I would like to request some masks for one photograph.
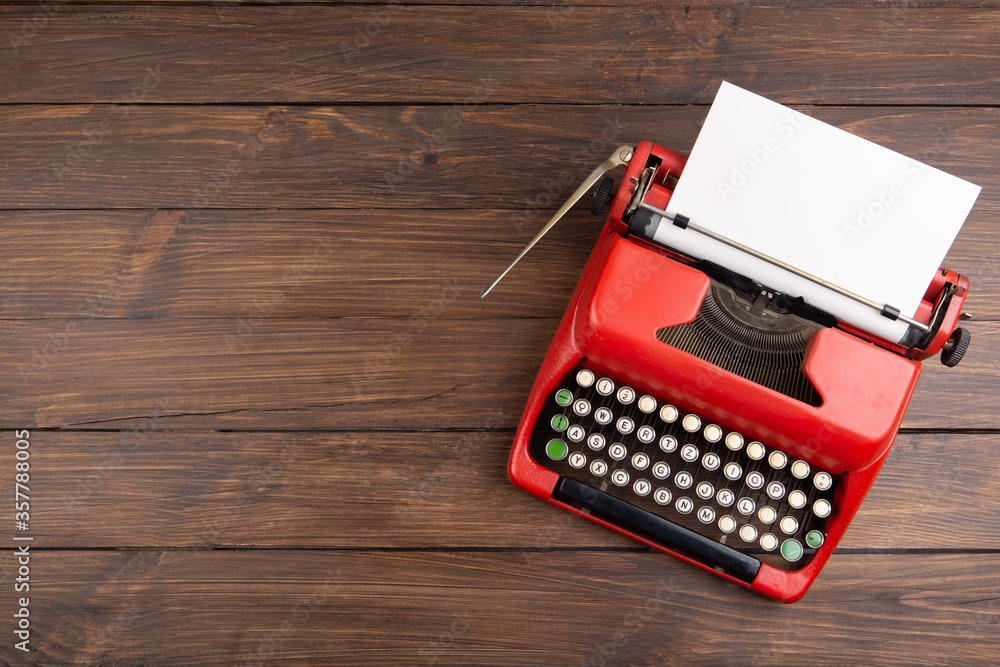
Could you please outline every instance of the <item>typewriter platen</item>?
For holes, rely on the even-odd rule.
[[[537,377],[514,440],[507,471],[514,484],[547,501],[773,599],[790,602],[802,597],[840,540],[887,457],[920,372],[920,361],[941,352],[945,365],[956,365],[970,342],[967,332],[956,327],[969,285],[967,278],[942,268],[936,273],[903,341],[887,341],[718,265],[698,261],[651,241],[656,224],[671,224],[665,210],[687,158],[648,141],[621,147],[587,179],[520,256],[609,170],[624,165],[626,178],[611,200],[610,212]],[[602,210],[611,187],[605,178],[595,200],[595,212]],[[690,222],[678,215],[675,226]]]

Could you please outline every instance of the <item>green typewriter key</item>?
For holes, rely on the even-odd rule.
[[[564,441],[559,439],[551,439],[547,444],[545,450],[547,455],[554,460],[561,460],[566,457],[568,451],[568,447]]]
[[[573,395],[569,390],[561,389],[556,392],[555,397],[557,403],[561,406],[565,406],[569,405],[573,401]]]
[[[567,418],[564,415],[559,414],[552,416],[551,424],[552,428],[556,431],[560,432],[564,431],[568,427],[569,423]]]
[[[803,556],[803,547],[796,539],[786,539],[781,546],[781,554],[788,562],[796,562]]]
[[[824,536],[820,531],[812,530],[805,537],[806,544],[811,548],[817,548],[821,547],[824,541]]]

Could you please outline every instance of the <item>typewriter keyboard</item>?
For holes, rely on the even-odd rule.
[[[571,480],[572,488],[604,498],[630,516],[651,514],[666,527],[681,526],[685,536],[694,533],[713,542],[745,554],[773,554],[770,563],[791,571],[804,566],[825,540],[825,527],[832,510],[835,478],[829,473],[771,447],[652,396],[581,366],[563,382],[542,411],[528,447],[535,461]]]

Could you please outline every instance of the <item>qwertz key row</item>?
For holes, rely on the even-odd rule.
[[[776,552],[786,570],[804,566],[810,554],[824,543],[827,519],[833,510],[834,476],[784,452],[721,426],[629,386],[581,367],[555,392],[542,412],[531,439],[530,450],[534,459],[547,468],[681,526],[704,537],[742,552]]]

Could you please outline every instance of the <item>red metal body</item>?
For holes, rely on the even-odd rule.
[[[853,518],[887,456],[920,373],[918,360],[938,351],[953,330],[969,283],[964,277],[942,270],[927,291],[928,312],[949,284],[952,294],[939,330],[925,350],[908,350],[843,327],[822,329],[810,339],[802,367],[823,400],[816,408],[754,383],[655,339],[657,329],[693,321],[709,286],[709,278],[674,253],[627,235],[627,226],[621,219],[636,187],[628,177],[638,177],[651,158],[658,161],[654,206],[665,207],[670,194],[664,177],[682,173],[685,157],[645,141],[637,146],[611,210],[536,379],[513,444],[507,471],[513,483],[533,494],[602,525],[771,598],[789,603],[800,598],[818,574]],[[583,359],[593,368],[634,384],[836,474],[841,474],[824,543],[806,567],[790,573],[763,563],[754,582],[746,583],[552,498],[559,475],[536,463],[529,454],[528,443],[545,400]]]

